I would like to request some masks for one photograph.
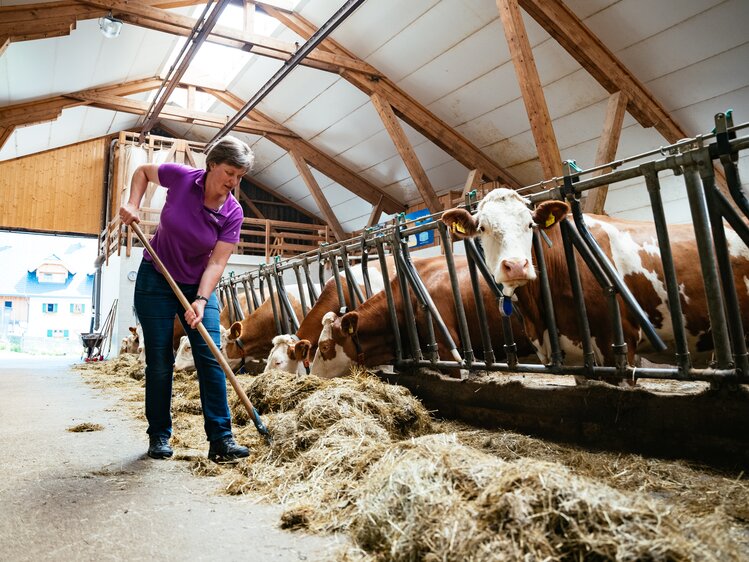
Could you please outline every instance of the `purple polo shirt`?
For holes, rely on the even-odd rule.
[[[229,194],[219,212],[211,210],[204,206],[204,182],[206,171],[174,163],[167,163],[159,165],[158,172],[160,184],[168,189],[165,204],[161,212],[159,225],[150,242],[154,250],[172,277],[179,283],[198,285],[217,241],[221,241],[234,244],[238,242],[243,218],[243,210],[233,195]],[[153,261],[148,252],[144,250],[144,260]]]

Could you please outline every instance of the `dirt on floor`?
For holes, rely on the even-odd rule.
[[[280,529],[278,523],[284,507],[247,496],[228,496],[216,478],[194,476],[188,462],[156,461],[145,457],[147,442],[140,398],[113,383],[98,389],[85,382],[80,372],[71,369],[80,359],[42,357],[0,351],[0,514],[0,559],[17,561],[62,560],[185,560],[246,559],[279,561],[326,560],[347,541],[342,535],[317,536]],[[205,456],[208,444],[199,441],[194,454]]]

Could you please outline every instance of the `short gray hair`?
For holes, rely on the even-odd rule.
[[[218,164],[227,164],[239,168],[243,168],[249,172],[253,166],[254,160],[254,155],[249,145],[237,138],[232,136],[225,136],[214,143],[209,149],[206,156],[206,169],[211,163]]]

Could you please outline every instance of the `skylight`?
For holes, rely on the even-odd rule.
[[[207,86],[224,91],[255,55],[233,48],[209,42],[204,42],[182,78],[185,82]],[[241,30],[244,25],[244,10],[242,6],[231,4],[226,6],[217,23],[217,27],[224,27]],[[263,36],[271,36],[281,23],[258,10],[254,13],[253,26],[253,33]],[[209,94],[196,92],[194,109],[198,111],[208,111],[215,102],[215,98]],[[162,69],[161,76],[165,76],[178,56],[187,39],[183,37],[178,40],[169,58]],[[183,107],[187,107],[187,94],[185,90],[177,88],[171,95],[169,101]],[[204,4],[195,7],[191,16],[196,19],[200,17],[204,9]],[[294,8],[286,1],[283,7],[289,9]],[[291,3],[296,5],[298,0]]]

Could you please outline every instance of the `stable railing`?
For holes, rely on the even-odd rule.
[[[749,125],[733,127],[729,114],[716,114],[716,133],[682,141],[671,146],[606,165],[615,171],[588,179],[582,177],[600,168],[584,171],[568,163],[565,176],[524,188],[532,205],[555,199],[569,202],[572,215],[560,225],[576,317],[582,338],[583,364],[568,364],[562,354],[545,260],[543,235],[535,231],[533,245],[537,263],[543,316],[549,335],[551,352],[548,362],[519,362],[510,319],[513,308],[494,281],[484,261],[480,246],[469,240],[465,244],[474,295],[479,295],[480,279],[492,289],[497,302],[485,303],[483,298],[474,298],[479,318],[487,318],[481,307],[494,303],[504,311],[502,326],[504,335],[503,360],[496,359],[489,333],[499,327],[480,323],[482,359],[476,360],[457,280],[450,232],[440,220],[416,225],[400,219],[385,227],[366,230],[357,238],[327,245],[290,260],[277,260],[249,273],[222,279],[219,288],[223,306],[230,306],[232,318],[241,318],[246,312],[239,309],[238,290],[246,292],[249,313],[271,296],[278,334],[294,332],[300,323],[288,301],[284,284],[284,273],[291,270],[300,288],[304,315],[317,297],[309,265],[331,263],[340,305],[345,306],[344,289],[355,307],[372,295],[367,273],[369,260],[377,259],[384,278],[388,279],[387,253],[395,257],[395,273],[401,294],[412,293],[415,300],[403,299],[403,310],[398,313],[391,285],[384,284],[394,341],[395,368],[431,367],[578,375],[584,377],[634,379],[638,377],[709,381],[714,384],[749,382],[749,364],[744,327],[730,263],[724,223],[728,223],[744,244],[749,246],[749,203],[741,188],[737,164],[739,153],[749,147],[749,137],[737,138],[736,132]],[[580,205],[580,196],[587,191],[642,177],[648,190],[659,247],[673,330],[672,365],[661,367],[638,367],[628,364],[627,345],[624,340],[620,302],[629,310],[656,351],[668,348],[587,227]],[[674,262],[660,192],[659,172],[670,171],[681,177],[688,199],[696,240],[696,249],[704,282],[714,357],[707,368],[695,368],[691,361]],[[412,264],[406,238],[432,229],[444,248],[445,267],[449,274],[461,343],[454,343],[429,293]],[[613,337],[613,364],[596,364],[575,255],[588,267],[606,296]],[[453,361],[437,357],[436,333],[453,350]],[[355,255],[362,265],[363,291],[351,275],[350,258]],[[426,333],[418,334],[413,307],[419,306],[428,320]],[[731,200],[716,186],[714,164],[723,170]],[[659,154],[666,157],[619,169],[625,164]],[[463,207],[473,212],[478,202],[469,194]]]

